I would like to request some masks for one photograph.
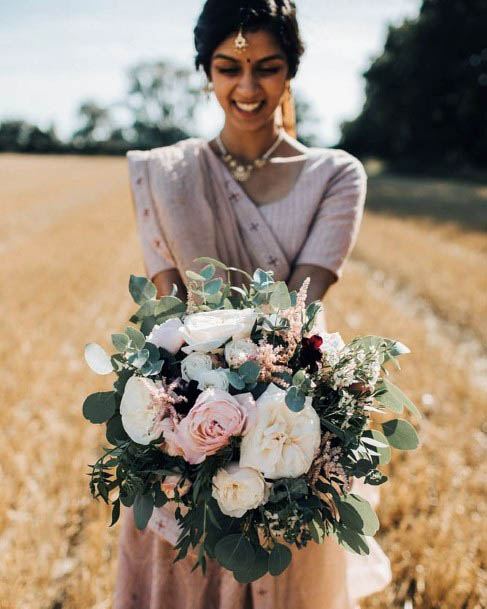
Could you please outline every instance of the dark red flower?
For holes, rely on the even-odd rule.
[[[320,348],[324,340],[318,335],[314,335],[308,338],[304,337],[301,344],[300,359],[300,367],[304,368],[308,368],[311,373],[318,371],[318,362],[321,361],[322,355]]]

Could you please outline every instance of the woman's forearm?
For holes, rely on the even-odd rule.
[[[307,298],[307,303],[323,299],[331,285],[337,281],[336,275],[331,271],[325,268],[313,265],[297,265],[292,272],[289,282],[289,290],[298,290],[306,278],[310,276],[310,283]]]

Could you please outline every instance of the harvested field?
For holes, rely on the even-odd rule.
[[[42,156],[0,155],[0,195],[4,221],[0,230],[1,307],[0,381],[6,406],[1,411],[0,471],[3,491],[0,497],[0,609],[110,609],[115,568],[118,527],[109,529],[109,508],[91,499],[86,474],[104,440],[102,431],[84,421],[81,412],[82,399],[92,391],[109,389],[110,381],[92,374],[82,360],[84,343],[94,340],[109,348],[109,335],[125,323],[134,308],[127,289],[129,273],[143,274],[143,266],[134,222],[125,159]],[[329,330],[340,330],[346,339],[365,332],[395,337],[409,346],[413,353],[401,359],[402,373],[395,378],[426,413],[419,426],[423,449],[413,454],[397,455],[387,473],[392,477],[380,504],[380,542],[393,563],[394,581],[385,591],[363,602],[363,609],[480,609],[487,606],[487,510],[486,487],[487,425],[485,373],[487,357],[486,298],[486,246],[481,211],[487,200],[487,186],[379,177],[371,178],[369,204],[359,241],[342,280],[326,297]]]

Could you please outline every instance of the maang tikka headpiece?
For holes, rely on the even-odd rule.
[[[235,39],[234,42],[235,49],[239,52],[243,52],[244,50],[248,48],[249,45],[247,40],[243,34],[242,28],[241,24],[238,34]]]
[[[249,45],[248,41],[245,37],[243,33],[243,29],[245,21],[248,17],[247,10],[249,10],[245,8],[240,8],[240,18],[241,20],[239,28],[238,33],[234,40],[234,46],[236,50],[240,53],[247,49]]]

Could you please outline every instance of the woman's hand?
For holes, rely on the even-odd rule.
[[[178,270],[176,269],[171,269],[162,271],[154,276],[152,280],[157,289],[157,298],[171,294],[174,283],[177,287],[177,297],[184,301],[186,300],[187,294],[186,288]]]

